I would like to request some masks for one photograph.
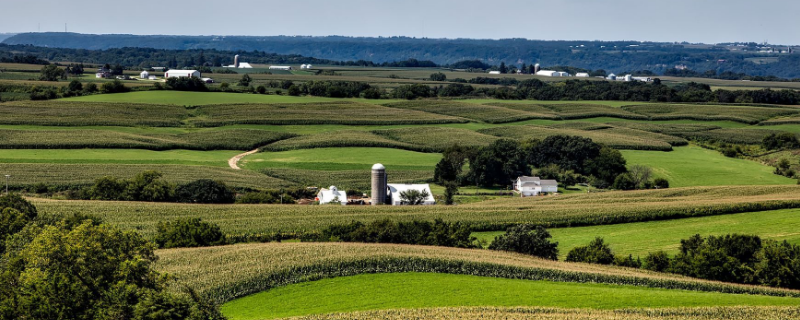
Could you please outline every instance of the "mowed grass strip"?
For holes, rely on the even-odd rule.
[[[751,319],[791,319],[800,318],[800,308],[794,307],[765,307],[702,307],[684,308],[630,309],[607,310],[597,309],[572,309],[536,307],[454,307],[407,309],[398,309],[314,315],[291,318],[295,320],[342,320],[373,319],[396,320],[417,319],[468,320],[522,320],[537,319],[560,320],[693,320],[701,319],[708,320]]]
[[[160,105],[125,102],[108,103],[104,102],[80,102],[57,100],[49,100],[47,101],[27,101],[11,102],[0,104],[0,124],[15,125],[79,126],[145,126],[162,127],[181,126],[183,120],[188,117],[188,111],[183,107],[171,105]]]
[[[442,219],[446,221],[467,223],[476,231],[488,231],[505,230],[508,226],[523,223],[540,224],[548,228],[559,227],[613,224],[793,208],[800,208],[800,185],[781,186],[744,186],[677,188],[656,190],[575,194],[530,198],[505,198],[455,206],[313,206],[291,205],[201,205],[164,203],[81,201],[48,201],[31,198],[41,213],[66,214],[80,213],[97,215],[106,221],[128,229],[138,230],[150,238],[155,233],[157,222],[189,217],[195,217],[218,224],[226,234],[318,231],[333,224],[345,224],[354,221],[369,222],[384,219],[403,221]],[[281,181],[247,170],[236,171],[216,168],[222,173],[240,175],[226,179],[233,185],[259,185],[267,187]],[[1,169],[25,166],[34,172],[27,176],[40,177],[44,171],[52,181],[59,181],[64,176],[74,174],[77,170],[58,172],[41,165],[12,165],[0,165]],[[113,171],[103,172],[96,169],[99,165],[91,165],[96,171],[93,177],[114,173],[119,176],[131,176],[145,169],[159,169],[154,166],[138,166],[125,175]],[[203,171],[189,172],[190,179],[209,174]],[[389,181],[393,181],[395,174],[403,175],[388,166]],[[39,182],[33,178],[12,178],[12,183],[22,181]],[[67,180],[89,182],[88,178]],[[189,166],[177,166],[181,168],[198,168]],[[59,165],[67,169],[71,165]]]
[[[549,136],[561,135],[578,136],[592,139],[595,142],[607,145],[613,148],[620,149],[672,151],[672,145],[667,141],[675,141],[675,137],[662,137],[657,134],[630,129],[610,132],[606,130],[583,130],[559,128],[544,126],[525,125],[523,126],[508,126],[477,130],[478,132],[499,137],[521,140],[530,139],[543,139]],[[666,140],[653,139],[655,138],[662,138]]]
[[[764,185],[797,184],[796,180],[774,174],[774,168],[749,160],[725,157],[717,151],[705,149],[697,146],[675,147],[672,152],[663,152],[628,150],[621,151],[629,166],[636,164],[642,165],[652,168],[655,176],[667,179],[672,187],[711,186],[736,185]]]
[[[663,250],[671,254],[677,253],[682,239],[686,239],[696,234],[700,234],[704,236],[713,235],[722,235],[736,233],[740,234],[757,235],[764,239],[770,239],[778,241],[788,241],[794,244],[800,244],[800,210],[796,209],[741,213],[736,214],[671,220],[598,226],[549,229],[554,241],[558,241],[561,260],[573,247],[586,245],[596,237],[603,237],[617,255],[632,255],[644,258],[648,253]],[[482,232],[473,234],[479,238],[492,242],[495,237],[505,232]]]
[[[473,104],[456,101],[424,100],[419,100],[415,101],[410,101],[387,103],[382,105],[393,108],[409,110],[415,110],[432,113],[450,116],[465,118],[488,123],[503,123],[520,121],[532,119],[554,119],[554,117],[546,115],[488,105]]]
[[[177,285],[188,285],[217,302],[226,302],[255,293],[291,284],[321,279],[372,273],[427,272],[488,276],[500,278],[535,280],[553,280],[563,282],[589,282],[657,288],[684,289],[712,292],[749,293],[782,296],[800,296],[800,291],[794,290],[715,282],[676,275],[652,272],[636,269],[581,263],[571,263],[540,259],[532,256],[491,250],[408,245],[349,243],[279,243],[245,244],[198,248],[168,249],[156,251],[159,258],[155,268],[174,275]]]
[[[774,297],[681,290],[658,289],[618,285],[524,280],[447,274],[413,273],[369,274],[329,279],[290,285],[259,293],[225,303],[221,308],[222,313],[231,320],[249,320],[268,319],[319,314],[374,310],[469,306],[492,306],[499,307],[526,306],[603,309],[720,306],[796,306],[800,301],[796,298]]]
[[[761,121],[780,116],[794,115],[798,114],[800,110],[787,108],[776,108],[762,107],[740,106],[706,105],[686,105],[664,104],[657,105],[651,104],[649,105],[634,105],[621,107],[622,109],[628,111],[645,115],[649,117],[653,120],[663,120],[686,119],[705,121],[706,120],[724,120],[735,121],[750,124],[755,124]]]
[[[467,122],[466,119],[412,110],[405,110],[349,101],[332,102],[277,104],[233,104],[201,106],[197,108],[197,116],[188,122],[200,127],[212,127],[237,124],[289,125],[296,124],[334,124],[367,125],[416,124],[460,123]]]
[[[210,151],[177,150],[157,151],[134,149],[82,149],[78,150],[72,149],[13,149],[0,151],[0,166],[13,163],[28,164],[38,163],[45,164],[151,164],[178,165],[198,165],[226,167],[228,159],[242,152],[239,151],[224,150]]]
[[[11,175],[10,186],[17,188],[29,186],[40,183],[59,188],[88,186],[94,183],[95,179],[105,176],[113,176],[123,178],[130,178],[145,170],[155,170],[163,173],[165,180],[176,183],[186,183],[200,179],[210,179],[224,182],[233,187],[246,188],[274,189],[286,186],[288,182],[248,170],[235,170],[225,167],[201,165],[151,164],[64,164],[42,163],[1,163],[0,172]],[[108,211],[117,211],[123,203],[117,203],[99,210]],[[130,211],[128,215],[136,215],[135,211]],[[54,211],[60,211],[67,208],[57,209]]]
[[[277,141],[293,137],[293,134],[263,130],[247,129],[236,129],[195,131],[177,134],[151,133],[132,133],[110,130],[85,129],[81,130],[10,130],[0,129],[0,148],[7,149],[60,149],[105,148],[163,150],[178,149],[201,150],[250,150]]]

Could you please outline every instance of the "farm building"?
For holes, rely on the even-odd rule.
[[[304,70],[311,69],[312,67],[312,65],[310,64],[302,64],[300,68]]]
[[[214,83],[214,80],[211,78],[201,78],[202,81],[208,84],[210,84]]]
[[[157,77],[155,75],[151,75],[147,78],[150,80],[157,80]]]
[[[489,74],[501,74],[500,71],[489,71]]]
[[[611,80],[616,80],[617,78],[618,77],[614,74],[613,73],[609,74],[606,78],[606,79]]]
[[[388,196],[391,200],[390,201],[391,205],[402,205],[407,204],[402,201],[401,197],[401,193],[411,190],[416,190],[424,192],[427,192],[428,196],[423,200],[422,205],[434,205],[436,201],[430,189],[429,184],[387,184],[388,190]]]
[[[272,70],[282,70],[289,71],[294,69],[290,66],[270,66],[269,69]]]
[[[514,184],[514,190],[523,197],[530,196],[536,196],[541,194],[558,193],[558,184],[556,180],[543,180],[537,177],[520,176]]]
[[[346,205],[348,201],[347,196],[345,191],[341,191],[335,186],[331,186],[327,189],[324,188],[319,191],[315,200],[319,202],[319,204],[326,204],[334,202],[338,202],[342,204],[342,205]]]
[[[648,77],[632,77],[633,80],[638,81],[647,82],[651,82],[652,80],[652,78]]]
[[[199,71],[195,70],[169,70],[165,73],[164,77],[167,78],[177,77],[177,78],[181,77],[185,77],[189,78],[190,77],[201,78],[201,74]]]
[[[96,78],[111,78],[111,71],[110,69],[102,68],[98,68],[97,72],[96,73]]]
[[[145,71],[142,71],[140,74],[140,78],[143,79],[148,79],[149,77],[149,72]]]
[[[535,75],[539,76],[556,77],[560,76],[560,73],[556,71],[548,70],[541,70],[535,73],[537,74]]]
[[[150,68],[154,71],[164,71],[168,68],[164,67],[152,67]]]
[[[557,76],[562,77],[570,77],[571,75],[567,72],[557,72]]]
[[[587,73],[578,73],[574,76],[578,77],[587,78],[591,76]]]

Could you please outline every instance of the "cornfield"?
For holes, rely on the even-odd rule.
[[[184,107],[171,105],[161,105],[125,103],[77,102],[54,100],[47,101],[20,101],[0,104],[0,124],[13,125],[81,126],[141,126],[164,127],[181,126],[184,119],[188,117],[188,112]]]
[[[624,119],[641,120],[648,120],[647,116],[639,114],[624,109],[601,105],[593,104],[547,104],[545,105],[541,105],[556,113],[561,119],[579,119],[601,117],[611,117]]]
[[[712,140],[730,143],[743,144],[760,145],[765,137],[771,134],[779,134],[784,132],[782,131],[763,129],[717,129],[717,130],[677,133],[676,135],[681,136],[688,139],[705,141]]]
[[[420,127],[418,128],[405,128],[399,129],[377,130],[373,131],[374,133],[392,140],[411,145],[416,151],[429,152],[442,152],[446,149],[456,144],[464,146],[487,146],[499,138],[492,136],[479,133],[472,130],[456,128],[434,127]]]
[[[622,106],[624,110],[649,116],[651,120],[671,120],[686,119],[704,121],[712,121],[723,120],[754,124],[774,117],[799,114],[797,109],[759,107],[737,106],[705,105],[665,105],[644,105]]]
[[[351,102],[330,102],[326,103],[257,104],[246,104],[212,105],[197,107],[198,116],[188,121],[193,124],[200,127],[211,127],[238,124],[300,125],[309,124],[379,125],[402,124],[424,124],[461,123],[469,121],[465,119],[411,110],[405,110],[385,107],[376,105]]]
[[[497,231],[521,223],[541,224],[546,227],[562,227],[624,223],[794,208],[800,208],[800,186],[739,186],[676,188],[655,190],[577,194],[529,198],[504,198],[457,206],[320,206],[298,205],[204,205],[160,203],[84,201],[51,201],[31,199],[41,213],[66,214],[80,213],[96,215],[123,228],[139,230],[147,237],[154,235],[157,222],[189,217],[195,217],[219,224],[223,232],[230,235],[265,233],[298,233],[318,231],[332,224],[345,224],[355,221],[369,222],[384,219],[403,221],[443,219],[448,222],[461,222],[469,224],[474,231]],[[242,184],[269,185],[281,180],[260,175],[249,175]],[[136,172],[149,168],[155,167],[137,166]],[[280,176],[286,179],[300,179],[288,176]],[[390,179],[402,179],[394,177],[390,172]],[[228,173],[233,170],[219,170]],[[38,166],[30,166],[34,171]]]
[[[481,249],[466,249],[405,245],[348,243],[264,243],[212,247],[158,250],[157,268],[174,276],[179,284],[190,286],[217,302],[222,303],[250,294],[285,285],[328,278],[369,273],[422,272],[457,274],[528,280],[546,280],[562,282],[583,282],[641,286],[655,288],[800,297],[800,291],[776,288],[716,282],[680,276],[619,267],[545,260],[526,255]]]
[[[688,124],[662,123],[646,122],[615,122],[613,125],[617,127],[624,127],[632,129],[670,135],[679,133],[708,131],[712,130],[721,129],[721,127],[715,125],[701,124],[698,123]]]
[[[393,140],[387,138],[368,131],[352,130],[343,130],[332,132],[326,132],[315,134],[304,135],[276,142],[260,148],[264,151],[281,151],[301,149],[324,148],[351,147],[373,147],[394,148],[410,150],[419,150],[414,145]]]
[[[194,150],[251,150],[257,147],[294,136],[290,134],[271,131],[250,129],[233,129],[209,131],[200,131],[178,134],[139,134],[105,130],[8,130],[0,129],[0,148],[15,149],[71,149],[94,148],[129,148],[155,150],[185,149]]]
[[[769,320],[784,320],[800,318],[800,308],[794,307],[718,307],[684,308],[632,309],[608,310],[543,308],[538,307],[452,307],[448,308],[433,308],[367,311],[318,315],[288,318],[294,320],[320,320],[324,319],[337,320],[386,319],[384,320],[427,319],[458,320],[456,319],[505,320],[539,319],[546,320],[746,320],[756,319]]]
[[[595,142],[600,143],[618,149],[645,150],[672,151],[672,147],[671,143],[682,144],[688,143],[682,139],[665,135],[647,132],[631,129],[619,128],[600,130],[590,130],[562,129],[544,126],[523,125],[525,126],[509,126],[492,128],[477,130],[480,133],[502,137],[522,140],[527,139],[543,139],[549,136],[560,135],[580,136],[590,138]]]
[[[780,118],[772,119],[759,123],[759,125],[765,125],[763,126],[774,125],[797,124],[800,124],[800,117],[786,117],[784,118]]]
[[[532,119],[553,119],[552,116],[533,113],[488,105],[484,105],[452,101],[421,100],[417,101],[412,101],[383,104],[388,107],[400,109],[415,110],[444,115],[464,118],[489,123],[502,123],[513,122]]]

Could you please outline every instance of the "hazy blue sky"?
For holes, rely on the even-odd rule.
[[[293,35],[406,36],[440,38],[504,38],[517,37],[533,39],[684,41],[712,43],[730,41],[749,41],[785,44],[800,44],[800,0],[611,0],[494,0],[488,1],[466,0],[340,0],[336,1],[314,0],[287,0],[279,1],[257,0],[221,1],[153,0],[115,1],[103,0],[0,0],[0,32],[35,32],[41,22],[41,31],[63,31],[65,21],[70,32],[91,33],[169,34],[202,35]]]

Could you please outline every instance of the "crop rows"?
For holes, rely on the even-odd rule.
[[[534,307],[450,307],[444,308],[405,309],[368,311],[303,316],[290,318],[294,320],[349,320],[372,319],[397,320],[413,319],[468,320],[527,320],[531,319],[562,320],[735,320],[768,319],[775,320],[800,318],[800,308],[794,307],[718,307],[684,308],[632,309],[610,310],[582,309],[565,309]]]
[[[156,170],[163,173],[166,180],[177,183],[185,183],[203,178],[223,181],[233,187],[248,188],[277,188],[289,184],[285,181],[250,171],[229,169],[220,167],[173,165],[142,165],[120,164],[36,164],[16,163],[10,164],[2,163],[0,167],[0,172],[11,175],[10,184],[11,188],[19,188],[41,183],[61,189],[79,187],[90,185],[98,178],[105,176],[112,176],[128,178],[146,170]]]
[[[638,130],[671,135],[680,133],[708,131],[712,130],[721,129],[721,127],[715,125],[701,124],[697,123],[687,124],[663,123],[644,122],[615,122],[613,125],[617,127],[624,127]]]
[[[414,145],[393,140],[387,138],[368,131],[352,130],[342,130],[340,131],[319,133],[299,136],[288,139],[275,142],[262,148],[265,151],[281,151],[301,149],[324,148],[351,147],[373,147],[394,148],[412,150],[417,150]]]
[[[725,120],[753,124],[775,117],[799,114],[797,109],[781,108],[753,107],[739,106],[703,105],[679,105],[664,104],[660,105],[641,105],[625,106],[621,109],[649,116],[651,120],[670,120],[687,119],[703,121],[712,121]]]
[[[506,198],[456,206],[378,206],[287,206],[265,205],[233,205],[225,206],[158,203],[83,201],[60,202],[32,200],[40,211],[46,213],[81,213],[98,215],[106,221],[126,228],[138,230],[151,237],[158,222],[183,217],[196,217],[219,224],[225,234],[316,232],[332,224],[345,224],[354,220],[368,222],[389,218],[400,221],[444,219],[444,221],[468,223],[474,231],[492,231],[503,230],[512,225],[523,223],[540,224],[547,227],[560,227],[635,222],[782,209],[800,207],[800,185],[782,186],[743,186],[676,188],[658,190],[562,195],[556,197]],[[390,182],[408,178],[399,173],[389,173]],[[250,176],[248,181],[265,184],[271,180],[256,177]],[[291,170],[280,170],[286,180],[301,179],[290,176]],[[308,177],[319,172],[307,171],[296,175]]]
[[[129,148],[155,150],[185,149],[194,150],[250,150],[280,140],[292,137],[292,134],[262,130],[246,129],[236,129],[209,131],[198,131],[180,134],[139,134],[105,130],[8,130],[0,129],[0,148],[15,149],[69,149],[92,148]]]
[[[418,100],[385,104],[385,106],[393,108],[409,110],[416,110],[431,113],[465,118],[490,123],[503,123],[534,119],[554,119],[554,117],[546,115],[494,106],[452,101]]]
[[[681,139],[664,135],[630,129],[616,128],[612,131],[611,129],[585,131],[587,130],[564,129],[542,126],[525,125],[523,126],[509,126],[492,128],[479,130],[480,133],[502,137],[522,140],[529,139],[543,139],[549,136],[558,135],[562,135],[579,136],[589,138],[596,142],[618,149],[672,151],[670,142],[679,143]]]
[[[468,121],[465,119],[411,110],[406,110],[391,108],[375,105],[350,102],[328,102],[324,103],[257,104],[210,105],[198,107],[198,117],[190,120],[189,122],[200,127],[211,127],[238,124],[260,124],[279,125],[328,124],[363,125],[419,124],[462,123]]]
[[[298,185],[305,186],[311,186],[326,187],[334,185],[344,190],[349,189],[356,189],[366,191],[370,189],[371,174],[369,170],[356,170],[322,171],[285,168],[278,169],[262,169],[261,173],[271,177],[291,182]],[[393,183],[420,183],[428,181],[433,178],[433,171],[411,170],[393,170],[390,175],[390,181]]]
[[[784,118],[778,118],[772,119],[759,123],[759,125],[765,125],[763,126],[774,125],[797,124],[800,124],[800,117],[786,117]]]
[[[161,127],[180,126],[182,122],[188,115],[186,109],[180,106],[127,103],[77,102],[54,100],[46,101],[25,101],[11,102],[0,104],[0,124],[13,125],[81,126],[146,126]]]
[[[442,152],[447,148],[456,144],[464,146],[487,146],[499,138],[492,136],[479,133],[472,130],[456,128],[432,127],[420,127],[418,128],[408,128],[381,130],[376,130],[372,132],[388,139],[411,145],[418,151],[427,152]]]
[[[676,135],[692,140],[710,141],[711,140],[739,144],[745,144],[756,145],[761,144],[764,138],[770,134],[778,134],[783,133],[782,131],[762,129],[717,129],[717,130],[693,132],[676,133]]]
[[[595,104],[548,104],[542,105],[556,113],[561,119],[579,119],[601,117],[611,117],[624,119],[641,120],[648,120],[648,117],[637,113],[628,111],[623,108],[617,108]]]
[[[463,249],[439,247],[351,243],[267,243],[188,249],[158,250],[159,259],[156,267],[175,276],[180,284],[192,286],[207,297],[221,303],[250,294],[285,285],[327,278],[369,273],[421,272],[459,274],[530,280],[546,280],[562,282],[586,282],[730,293],[744,293],[783,296],[800,296],[800,292],[792,290],[715,282],[668,274],[655,273],[633,269],[545,260],[525,255],[479,249]]]

